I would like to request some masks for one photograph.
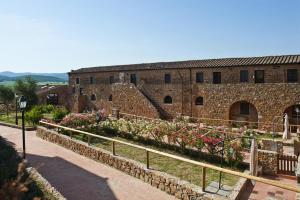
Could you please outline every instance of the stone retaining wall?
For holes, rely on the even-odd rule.
[[[262,173],[266,175],[276,175],[277,173],[277,152],[265,150],[258,150],[258,165],[262,167]]]
[[[52,142],[71,150],[79,154],[97,161],[108,165],[126,173],[143,181],[169,194],[174,196],[179,199],[185,199],[183,200],[194,199],[202,199],[206,200],[211,199],[211,195],[202,192],[202,188],[201,188],[186,181],[183,181],[173,176],[164,173],[149,169],[147,169],[145,165],[132,160],[113,155],[109,152],[95,147],[89,146],[85,143],[77,140],[72,139],[66,136],[59,134],[52,130],[47,129],[43,127],[37,127],[37,131],[36,135],[41,138],[50,142]],[[201,172],[199,169],[199,175]]]

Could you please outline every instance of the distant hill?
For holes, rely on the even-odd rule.
[[[7,77],[12,77],[10,78],[17,77],[23,77],[29,75],[33,77],[40,76],[52,77],[62,79],[65,81],[69,80],[68,79],[68,74],[66,73],[35,73],[27,72],[21,73],[17,73],[9,71],[2,71],[4,72],[0,72],[0,78],[4,76]],[[55,81],[58,82],[62,82],[60,81]]]
[[[33,79],[38,82],[66,82],[66,79],[64,79],[56,77],[51,76],[37,75],[27,75],[12,77],[1,75],[0,76],[0,82],[9,81],[15,81],[21,79],[25,79],[26,76],[30,76]]]

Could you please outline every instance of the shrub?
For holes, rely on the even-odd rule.
[[[89,128],[96,123],[96,119],[95,114],[83,114],[71,113],[63,118],[63,120],[59,123],[63,126],[66,126],[72,128],[78,129],[85,130]]]
[[[225,154],[228,164],[235,167],[239,165],[243,160],[244,156],[244,153],[242,151],[242,146],[240,142],[241,141],[237,141],[231,142],[230,141],[226,144],[225,145]]]
[[[43,193],[41,189],[39,188],[37,183],[29,178],[29,174],[26,172],[25,168],[26,166],[24,162],[21,162],[21,160],[18,156],[18,154],[15,149],[11,146],[0,136],[0,195],[0,200],[17,199],[27,200],[38,199],[54,199],[52,198],[47,198]]]
[[[40,107],[42,108],[41,109],[43,113],[50,113],[54,111],[55,111],[56,107],[53,105],[44,105]]]
[[[52,113],[53,117],[52,115],[52,119],[56,122],[60,121],[69,113],[67,109],[65,108],[57,108],[53,110]]]
[[[36,125],[43,117],[43,113],[40,108],[41,107],[34,107],[28,112],[26,112],[26,116],[25,117],[26,121],[30,123],[31,124]]]

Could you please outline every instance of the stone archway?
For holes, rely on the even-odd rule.
[[[232,125],[240,126],[243,125],[250,125],[256,127],[257,127],[257,124],[252,124],[254,123],[249,124],[245,122],[253,122],[257,123],[258,121],[258,112],[255,106],[247,101],[240,101],[233,103],[230,107],[229,114],[229,118],[230,120],[239,121],[246,121],[242,123],[240,122],[233,122]]]
[[[292,125],[300,125],[300,106],[299,104],[295,104],[290,106],[285,109],[284,113],[287,113],[289,118],[289,124]],[[297,127],[296,126],[292,126],[291,129],[292,132],[296,132],[297,131]]]

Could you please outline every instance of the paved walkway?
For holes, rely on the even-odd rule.
[[[115,169],[89,159],[57,145],[43,140],[35,136],[35,132],[26,132],[26,137],[27,159],[50,183],[68,199],[73,200],[115,200],[119,199],[126,200],[166,200],[175,199],[175,197],[169,195],[145,183],[140,180],[130,176]],[[12,143],[18,151],[22,151],[21,140],[21,130],[0,126],[0,135],[2,136]]]
[[[296,193],[288,190],[283,189],[269,185],[258,182],[257,181],[249,198],[249,199],[254,200],[270,200],[274,199],[279,200],[295,200],[296,198]],[[293,180],[278,176],[279,177],[270,177],[266,176],[263,178],[267,178],[282,182],[288,184],[297,186],[296,180]]]

